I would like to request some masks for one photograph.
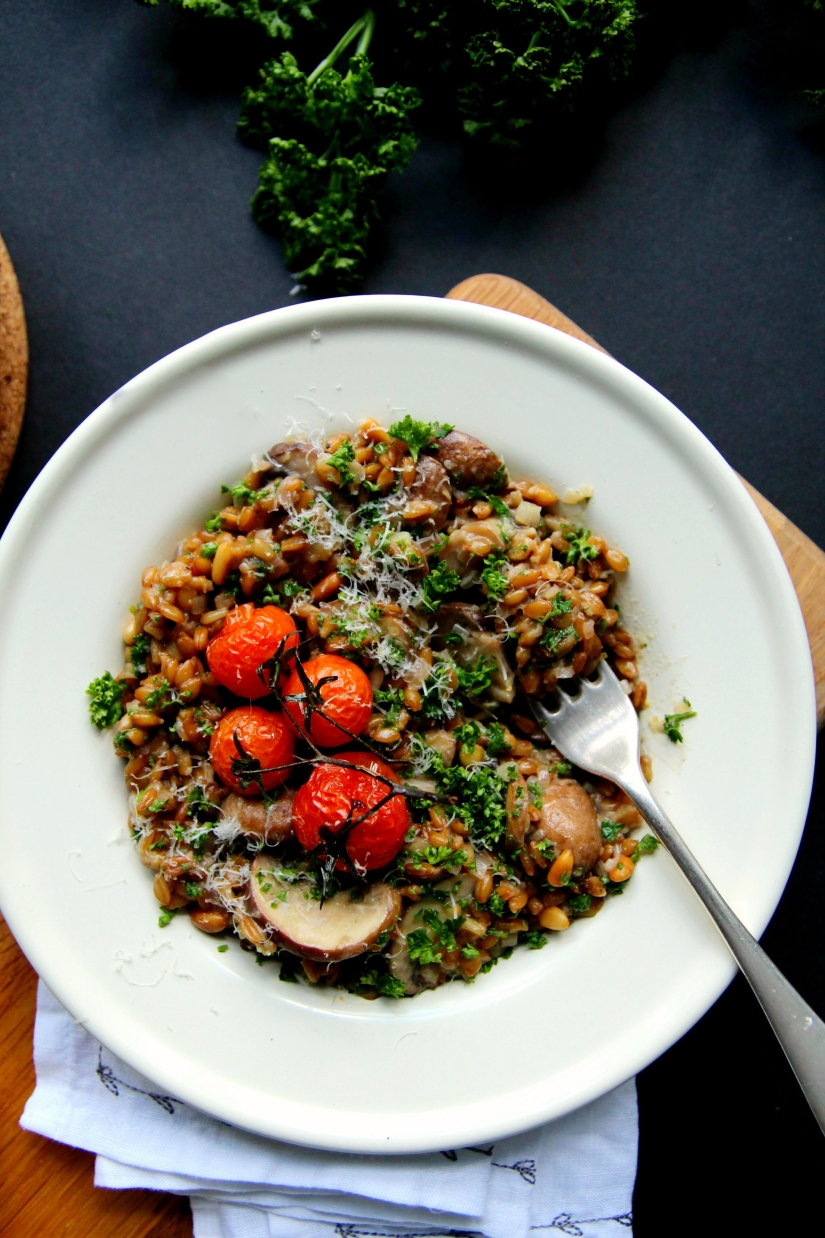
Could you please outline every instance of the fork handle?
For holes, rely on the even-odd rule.
[[[825,1134],[825,1024],[789,983],[727,904],[696,860],[669,819],[652,796],[640,770],[638,778],[621,784],[659,840],[679,866],[712,917],[760,1003],[786,1055],[821,1129]]]

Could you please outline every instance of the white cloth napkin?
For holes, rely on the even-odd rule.
[[[637,1157],[638,1127],[634,1079],[573,1114],[527,1133],[479,1147],[418,1156],[377,1157],[326,1153],[275,1142],[228,1126],[159,1091],[105,1049],[65,1011],[41,982],[39,986],[34,1044],[37,1084],[20,1121],[24,1128],[97,1154],[95,1182],[105,1188],[146,1188],[190,1195],[196,1238],[471,1238],[539,1238],[557,1231],[575,1238],[616,1238],[631,1231],[631,1201]]]

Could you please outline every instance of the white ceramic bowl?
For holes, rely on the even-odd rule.
[[[471,986],[453,984],[410,1000],[367,1002],[342,992],[285,984],[233,944],[226,954],[182,917],[159,931],[150,878],[127,839],[122,763],[88,721],[84,688],[102,669],[122,666],[120,631],[144,566],[168,558],[177,539],[217,505],[218,486],[243,474],[250,456],[282,438],[286,421],[333,415],[333,429],[368,414],[389,420],[398,409],[475,432],[504,456],[513,475],[596,489],[586,520],[629,554],[633,565],[622,601],[650,642],[644,665],[655,713],[669,712],[684,692],[698,711],[678,749],[660,735],[649,736],[657,795],[723,894],[753,932],[761,933],[783,889],[803,827],[815,754],[814,697],[808,645],[794,592],[772,537],[734,473],[698,430],[668,401],[610,358],[549,328],[499,311],[448,301],[408,297],[363,297],[294,306],[223,328],[159,362],[127,384],[84,422],[44,469],[14,516],[0,546],[0,901],[15,937],[55,995],[105,1045],[168,1092],[232,1124],[297,1143],[348,1151],[401,1153],[456,1147],[509,1134],[572,1110],[618,1084],[655,1058],[699,1018],[730,980],[734,967],[716,931],[669,858],[661,854],[644,862],[625,895],[537,952],[522,950]]]

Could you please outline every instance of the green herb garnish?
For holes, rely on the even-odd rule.
[[[92,723],[99,729],[105,729],[115,724],[124,715],[123,697],[126,685],[115,680],[109,672],[105,671],[101,676],[91,682],[85,692],[90,697],[89,712]]]
[[[682,723],[686,720],[697,716],[696,711],[690,707],[690,702],[684,697],[684,703],[688,706],[688,710],[678,713],[664,716],[663,729],[666,736],[674,743],[683,742],[683,736],[680,729]]]
[[[415,420],[408,414],[401,420],[391,425],[389,431],[392,437],[399,439],[405,443],[414,461],[417,462],[421,451],[431,443],[443,437],[455,428],[451,425],[437,422],[427,422]]]

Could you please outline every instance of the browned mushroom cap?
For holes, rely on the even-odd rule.
[[[452,503],[452,493],[448,475],[443,466],[432,456],[422,455],[417,462],[414,482],[406,489],[410,503],[421,502],[428,502],[434,505],[434,509],[427,517],[425,521],[418,522],[424,530],[441,530],[447,521]]]
[[[259,855],[253,862],[249,886],[250,897],[255,907],[274,931],[275,937],[284,948],[304,958],[325,962],[339,962],[363,953],[381,934],[395,923],[401,911],[401,898],[398,891],[381,882],[376,882],[359,897],[360,891],[341,891],[323,903],[307,896],[308,888],[305,882],[288,882],[279,874],[280,866],[271,856]]]
[[[245,835],[261,839],[266,843],[273,845],[284,841],[292,834],[292,808],[295,792],[288,788],[284,788],[276,802],[266,805],[262,799],[246,797],[233,792],[222,803],[224,819],[237,822],[238,828]]]
[[[321,454],[318,449],[306,442],[292,443],[281,442],[273,446],[267,454],[274,472],[283,475],[297,475],[307,486],[316,487],[320,484],[315,467],[316,462]]]
[[[462,487],[476,486],[483,487],[489,485],[502,465],[502,460],[483,442],[461,431],[453,430],[439,441],[437,449],[437,457],[453,481]]]
[[[552,840],[558,853],[566,849],[572,850],[575,868],[591,869],[598,859],[602,848],[602,841],[598,820],[592,800],[579,783],[572,779],[557,779],[548,783],[543,789],[543,801],[541,809],[541,820],[531,837],[531,841]]]

